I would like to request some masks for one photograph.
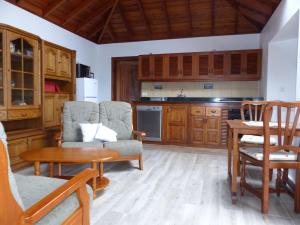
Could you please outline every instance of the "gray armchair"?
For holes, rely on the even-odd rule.
[[[95,170],[87,169],[68,181],[60,179],[36,176],[25,176],[12,173],[10,166],[10,161],[8,155],[6,136],[2,125],[0,122],[0,209],[0,224],[5,224],[14,225],[25,224],[52,225],[69,224],[75,221],[79,224],[85,225],[89,225],[89,214],[90,204],[93,200],[93,190],[85,183],[93,177],[98,173]]]
[[[143,149],[142,140],[146,133],[133,131],[132,118],[132,109],[130,104],[124,102],[108,101],[97,104],[90,102],[72,101],[70,102],[65,102],[63,112],[63,118],[61,135],[58,139],[58,143],[63,147],[91,147],[108,148],[113,149],[119,152],[120,157],[113,161],[118,161],[139,160],[139,168],[143,171],[143,159],[142,155]],[[101,123],[117,132],[117,142],[103,142],[95,139],[93,142],[83,142],[79,123]]]

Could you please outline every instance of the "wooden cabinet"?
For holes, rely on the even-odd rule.
[[[7,46],[6,46],[9,51],[7,51],[7,82],[8,102],[7,106],[9,111],[8,115],[12,114],[16,114],[13,110],[29,109],[40,109],[41,101],[41,96],[40,69],[39,43],[37,38],[27,36],[20,33],[15,32],[11,31],[7,31]],[[41,113],[24,113],[23,119],[35,118],[41,115]],[[10,117],[9,115],[8,119],[14,119],[14,116]],[[20,115],[16,118],[20,119]]]
[[[191,127],[190,136],[190,143],[194,145],[220,145],[221,125],[221,107],[206,107],[202,106],[192,105],[190,111],[190,123]]]
[[[29,150],[36,149],[44,147],[54,146],[55,144],[54,140],[53,133],[49,132],[46,132],[42,130],[30,131],[25,132],[22,133],[18,131],[16,132],[8,133],[8,150],[10,158],[12,170],[16,170],[25,166],[29,164],[29,163],[24,161],[20,158],[20,154],[24,152]]]
[[[68,101],[70,99],[68,94],[59,94],[51,93],[47,93],[45,94],[44,103],[45,103],[44,110],[44,127],[50,127],[59,126],[61,123],[61,110],[63,106],[64,102]]]
[[[187,130],[187,106],[183,105],[179,105],[181,106],[166,106],[166,126],[164,130],[166,139],[166,142],[171,143],[175,143],[182,144],[186,143],[187,135],[186,128]]]
[[[259,80],[261,72],[261,50],[256,50],[226,51],[202,52],[198,53],[181,53],[175,54],[153,55],[147,55],[139,56],[139,75],[137,79],[147,81],[161,81],[165,80],[170,81],[185,81],[230,80]]]
[[[5,30],[1,29],[0,30],[0,121],[4,121],[7,120],[7,111],[6,113],[7,107],[7,83],[5,73],[6,69],[5,56],[6,49],[5,38],[6,40]]]
[[[64,80],[68,80],[72,79],[72,54],[71,50],[67,50],[61,47],[60,47],[48,42],[44,42],[43,47],[43,72],[46,78],[59,79]]]

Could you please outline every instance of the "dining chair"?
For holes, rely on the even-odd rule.
[[[269,102],[265,101],[243,101],[241,105],[241,110],[240,108],[241,114],[241,119],[244,121],[252,121],[257,122],[262,121],[263,117],[263,114],[265,110],[266,104]],[[254,145],[254,146],[258,145],[262,145],[264,141],[264,137],[263,136],[251,135],[243,135],[240,140],[240,144],[243,145]],[[271,144],[276,144],[277,142],[276,138],[272,137],[271,136],[270,142],[271,140]]]
[[[285,176],[282,172],[282,170],[295,169],[297,170],[297,178],[296,185],[299,185],[300,159],[300,147],[294,142],[294,137],[296,133],[300,112],[300,103],[298,102],[293,103],[285,102],[269,102],[265,107],[265,112],[263,116],[263,132],[265,137],[263,147],[240,147],[240,154],[242,163],[241,178],[240,184],[242,197],[246,190],[252,193],[256,196],[261,199],[261,209],[262,213],[268,213],[269,207],[269,193],[275,193],[279,196]],[[247,161],[254,165],[262,168],[262,188],[257,188],[246,182],[246,171]],[[275,189],[270,187],[270,175],[269,173],[270,169],[276,169],[278,170]],[[300,213],[300,197],[297,190],[295,193],[295,211]],[[273,111],[277,113],[277,124],[270,124]],[[272,145],[270,141],[271,135],[276,135],[278,139],[277,145]]]

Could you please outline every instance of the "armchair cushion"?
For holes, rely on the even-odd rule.
[[[63,148],[79,148],[90,147],[94,147],[103,148],[103,142],[99,140],[95,140],[91,142],[63,142],[62,145]]]
[[[99,103],[100,121],[104,125],[110,128],[116,132],[117,132],[117,139],[120,140],[128,140],[132,138],[132,129],[133,131],[132,122],[132,109],[130,104],[125,102],[109,101],[105,102],[103,102]]]
[[[107,148],[109,148],[118,151],[121,156],[129,156],[141,154],[143,150],[143,147],[142,142],[141,142],[137,140],[119,140],[116,142],[104,142],[104,147]]]
[[[99,123],[99,109],[98,104],[90,102],[76,101],[72,101],[68,102],[65,102],[64,106],[63,115],[63,140],[67,142],[78,142],[83,141],[82,134],[79,124],[82,123]]]
[[[7,157],[8,161],[8,173],[9,179],[10,189],[13,195],[13,196],[21,208],[24,209],[24,206],[21,198],[20,197],[18,189],[16,183],[14,175],[11,170],[10,164],[10,160],[8,152],[7,141],[7,137],[3,126],[1,122],[0,123],[0,139],[3,143],[6,150]]]
[[[67,182],[66,180],[45,177],[35,176],[25,176],[17,174],[15,176],[20,195],[23,201],[25,209],[29,208],[50,193],[55,190],[60,186]],[[79,207],[79,203],[75,193],[74,193],[55,208],[46,216],[41,219],[36,225],[60,225]],[[90,198],[90,203],[92,203],[93,197],[93,192],[91,188],[87,184],[87,190],[89,194]]]

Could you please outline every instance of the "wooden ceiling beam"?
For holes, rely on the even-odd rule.
[[[162,9],[164,12],[165,18],[167,25],[169,39],[170,38],[173,36],[172,31],[171,22],[170,24],[169,14],[168,12],[166,0],[162,0]]]
[[[258,0],[236,0],[236,2],[242,6],[243,6],[250,9],[254,10],[261,14],[270,16],[273,12],[272,6],[269,5],[262,2]]]
[[[85,1],[81,1],[74,9],[69,12],[65,18],[63,18],[62,26],[63,25],[64,25],[74,17],[84,10],[87,6],[93,2],[93,0],[83,0]]]
[[[190,34],[193,35],[193,20],[191,11],[191,7],[190,0],[187,0],[185,1],[186,5],[188,18],[190,29]]]
[[[112,8],[107,18],[102,31],[97,39],[97,43],[100,43],[106,30],[107,26],[108,26],[113,15],[117,6],[118,6],[119,0],[115,0]]]
[[[239,10],[242,14],[262,25],[266,24],[268,19],[267,17],[260,14],[256,12],[244,7],[240,5]]]
[[[215,33],[215,13],[216,9],[215,0],[211,0],[211,34],[214,35]]]
[[[235,22],[234,33],[237,34],[238,34],[239,22],[239,14],[238,10],[235,10]]]
[[[50,14],[62,4],[65,0],[55,0],[51,2],[50,2],[47,7],[43,10],[43,16],[46,17]]]
[[[141,0],[136,0],[140,11],[142,15],[143,20],[146,27],[147,32],[150,39],[152,39],[152,35],[151,26],[149,22],[148,17],[146,15],[143,4]]]
[[[240,11],[240,7],[238,3],[234,0],[226,0],[228,3],[230,5],[237,11],[239,15],[246,19],[253,28],[258,32],[260,31],[260,27],[257,26],[257,22],[256,24],[253,20],[249,19],[249,17],[245,15]]]
[[[109,24],[107,28],[107,32],[109,35],[112,41],[115,42],[116,40],[116,38],[112,28],[110,24]]]
[[[112,5],[110,0],[109,2],[102,7],[100,7],[92,13],[84,20],[80,23],[74,31],[74,32],[78,32],[79,31],[89,23],[93,22],[95,19],[99,17],[104,15],[108,10],[112,8]]]
[[[124,13],[123,10],[122,6],[119,4],[116,6],[120,14],[121,19],[129,35],[130,36],[132,37],[134,33],[130,26],[129,27],[128,21],[127,21]]]

